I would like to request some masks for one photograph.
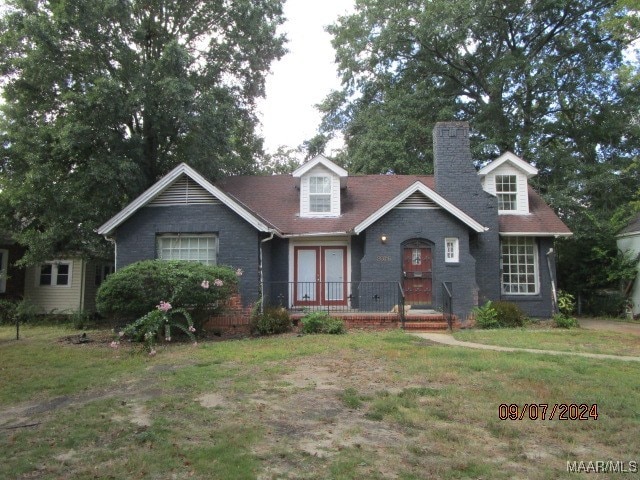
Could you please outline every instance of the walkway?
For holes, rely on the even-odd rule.
[[[437,343],[453,346],[507,352],[522,352],[552,355],[563,355],[576,356],[599,359],[611,359],[615,360],[640,362],[640,357],[589,353],[533,349],[506,347],[482,344],[471,342],[465,342],[457,340],[447,333],[437,333],[409,332],[408,333]]]

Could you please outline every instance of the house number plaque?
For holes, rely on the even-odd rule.
[[[391,260],[391,256],[384,255],[380,255],[378,256],[377,257],[377,262],[390,262]]]

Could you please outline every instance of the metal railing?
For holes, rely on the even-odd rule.
[[[451,332],[452,328],[453,318],[453,310],[451,286],[448,282],[443,282],[442,285],[443,286],[442,290],[443,294],[442,303],[442,308],[443,314],[447,321],[448,328]]]
[[[361,312],[390,313],[397,313],[400,320],[404,323],[404,294],[399,282],[361,282],[265,282],[263,289],[263,297],[265,306],[278,306],[283,307],[293,312],[298,311],[302,312],[325,311],[329,313],[357,313]]]

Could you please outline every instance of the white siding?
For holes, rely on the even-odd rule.
[[[318,165],[302,175],[300,185],[300,217],[332,217],[339,216],[341,212],[340,205],[340,177],[321,165]],[[320,213],[310,211],[310,203],[309,178],[315,176],[323,176],[331,178],[331,211]]]
[[[619,250],[623,252],[627,252],[632,256],[640,255],[640,234],[634,235],[617,239],[617,245]],[[640,272],[634,283],[633,289],[631,293],[631,297],[633,313],[635,315],[640,315]],[[640,262],[638,266],[640,269]]]
[[[25,274],[25,299],[39,307],[41,313],[65,313],[69,314],[79,310],[81,307],[81,301],[83,270],[84,261],[81,259],[64,259],[70,263],[71,280],[70,285],[63,285],[59,286],[53,285],[39,285],[38,266],[27,267]]]
[[[496,184],[495,180],[496,176],[505,175],[515,175],[517,179],[517,210],[511,211],[500,211],[501,214],[529,214],[528,193],[528,184],[526,175],[516,168],[507,163],[506,163],[496,168],[482,180],[484,190],[496,196]]]

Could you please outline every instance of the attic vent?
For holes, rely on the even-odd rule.
[[[198,184],[185,175],[182,175],[152,200],[148,205],[151,206],[191,205],[198,204],[220,204],[220,201]]]
[[[437,204],[423,194],[419,192],[415,192],[408,197],[395,208],[402,209],[435,209],[440,207]]]

